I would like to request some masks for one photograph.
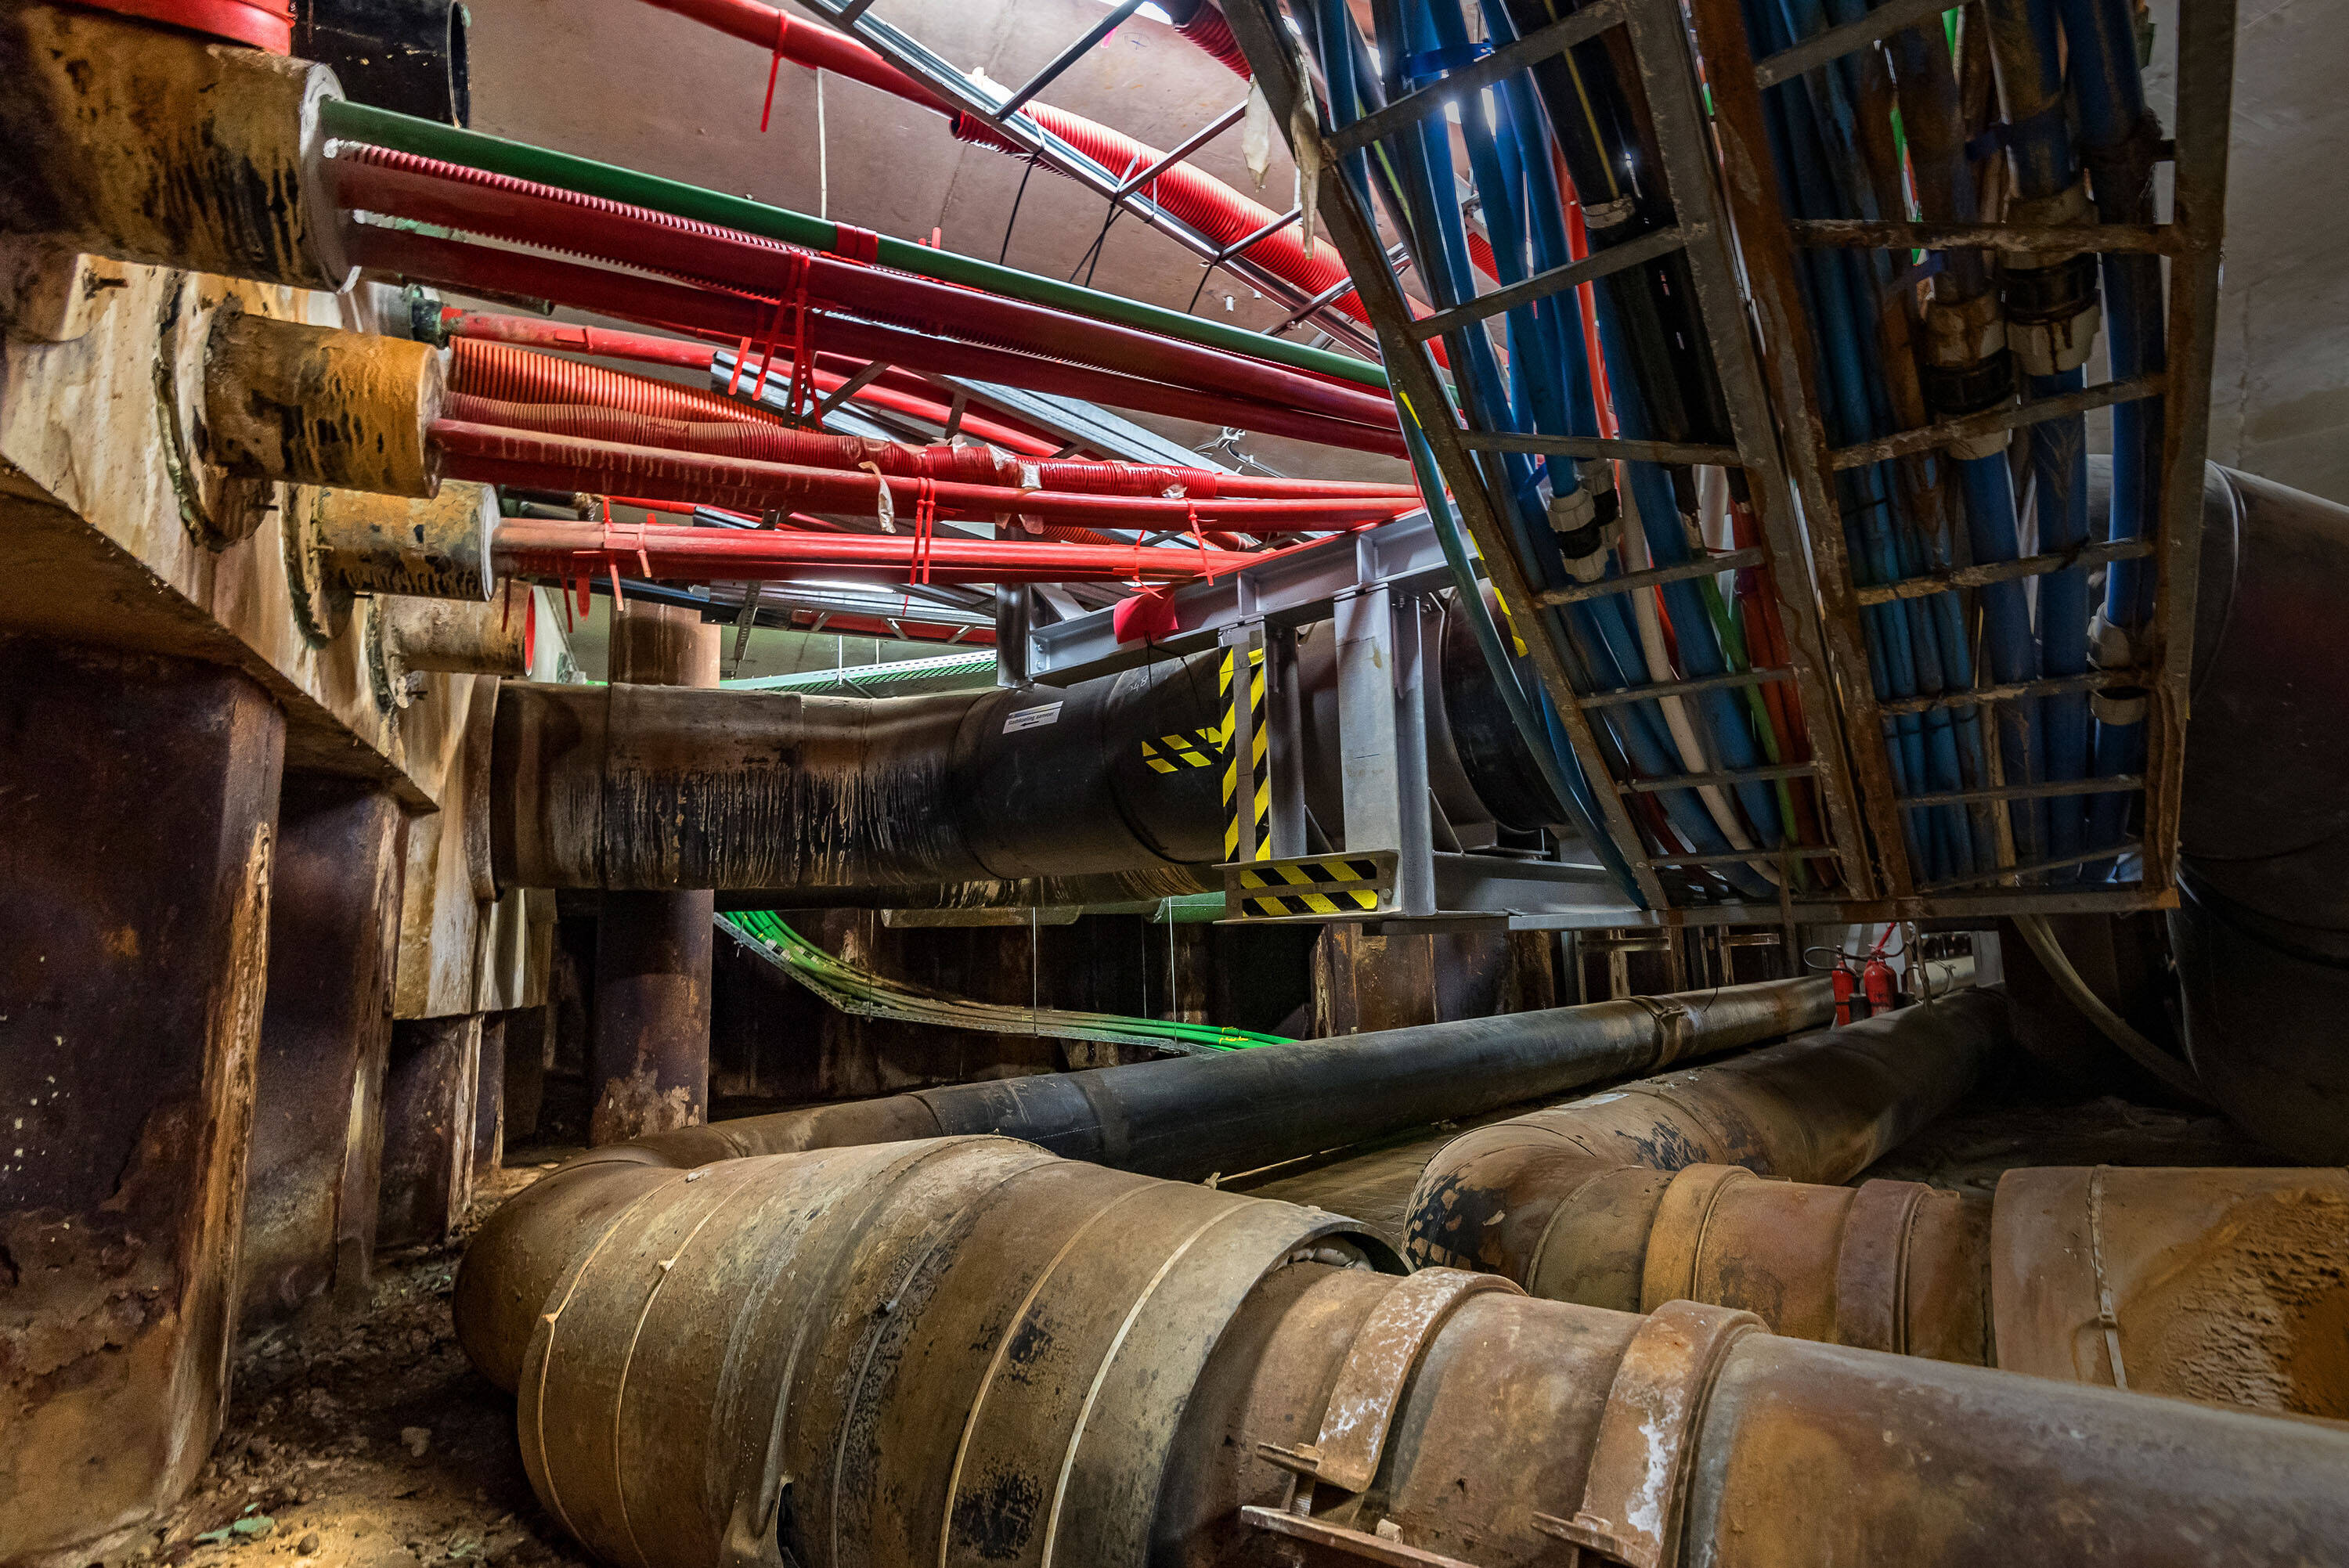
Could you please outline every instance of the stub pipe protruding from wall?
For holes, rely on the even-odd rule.
[[[0,181],[0,230],[39,235],[64,248],[121,260],[337,293],[356,275],[342,242],[344,220],[325,175],[323,104],[344,96],[333,72],[324,66],[202,39],[174,28],[64,5],[26,4],[0,8],[0,147],[7,148],[8,177]]]
[[[512,1374],[525,1466],[547,1511],[598,1556],[644,1568],[1081,1564],[1094,1568],[1259,1563],[1287,1538],[1326,1553],[1533,1568],[1587,1548],[1639,1568],[1866,1562],[1893,1568],[1974,1568],[1988,1556],[2125,1562],[2134,1566],[2349,1562],[2349,1431],[1770,1336],[1751,1314],[1679,1302],[1644,1317],[1534,1298],[1494,1278],[1437,1268],[1404,1277],[1393,1254],[1350,1222],[1317,1211],[1069,1161],[1003,1139],[951,1138],[746,1159],[682,1170],[607,1156],[547,1179],[569,1188],[570,1226],[527,1233],[563,1251],[527,1305],[528,1352]],[[468,1272],[524,1237],[493,1228],[475,1238]],[[479,1298],[460,1294],[458,1321],[470,1346]]]
[[[425,344],[237,313],[222,312],[211,330],[204,384],[209,459],[236,475],[416,498],[431,498],[438,489],[439,458],[427,435],[446,394],[445,355]]]

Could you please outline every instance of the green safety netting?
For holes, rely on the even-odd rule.
[[[983,1003],[882,976],[832,954],[793,930],[775,911],[744,911],[717,915],[718,926],[841,1011],[860,1016],[956,1027],[1153,1047],[1193,1055],[1290,1043],[1283,1037],[1216,1026],[1098,1013]]]

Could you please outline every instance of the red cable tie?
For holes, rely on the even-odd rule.
[[[736,362],[728,386],[727,394],[730,398],[736,395],[743,371],[746,367],[751,341],[746,335],[740,339],[737,353]]]
[[[1195,504],[1186,503],[1186,522],[1202,555],[1202,568],[1207,582],[1211,584],[1215,580],[1215,573],[1207,545],[1201,526]]]
[[[770,72],[762,109],[760,129],[762,134],[768,130],[772,103],[781,62],[784,57],[784,43],[790,26],[789,17],[779,9],[777,13],[777,33],[771,53]]]

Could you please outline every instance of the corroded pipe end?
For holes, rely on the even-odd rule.
[[[345,593],[380,593],[452,601],[488,601],[497,585],[490,549],[499,511],[493,488],[463,480],[444,480],[436,496],[423,500],[347,489],[318,490],[308,519],[308,547],[318,564],[319,575]]]
[[[0,181],[0,228],[47,236],[73,249],[123,260],[330,292],[345,288],[354,274],[341,242],[343,218],[324,182],[322,103],[344,96],[333,72],[325,66],[204,41],[178,31],[69,6],[35,4],[0,9],[0,145],[9,149],[10,178]]]
[[[420,499],[437,493],[439,459],[426,435],[445,395],[444,356],[426,344],[225,312],[213,326],[207,354],[205,403],[210,459],[235,474]]]

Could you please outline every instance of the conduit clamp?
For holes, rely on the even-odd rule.
[[[1678,1300],[1654,1310],[1629,1342],[1601,1414],[1580,1507],[1571,1521],[1537,1512],[1533,1523],[1544,1533],[1630,1568],[1670,1568],[1679,1558],[1679,1537],[1693,1431],[1726,1355],[1737,1340],[1766,1326],[1752,1313]]]
[[[1308,1485],[1327,1485],[1349,1493],[1363,1492],[1375,1478],[1400,1398],[1429,1340],[1461,1304],[1475,1295],[1495,1291],[1523,1296],[1522,1287],[1500,1276],[1434,1267],[1408,1275],[1383,1297],[1355,1336],[1335,1379],[1316,1442],[1292,1449],[1260,1442],[1259,1456],[1299,1476]]]
[[[1667,997],[1636,996],[1628,999],[1649,1012],[1655,1020],[1658,1031],[1657,1053],[1651,1066],[1661,1068],[1679,1059],[1693,1046],[1697,1037],[1697,1022],[1694,1015],[1683,1005]]]

